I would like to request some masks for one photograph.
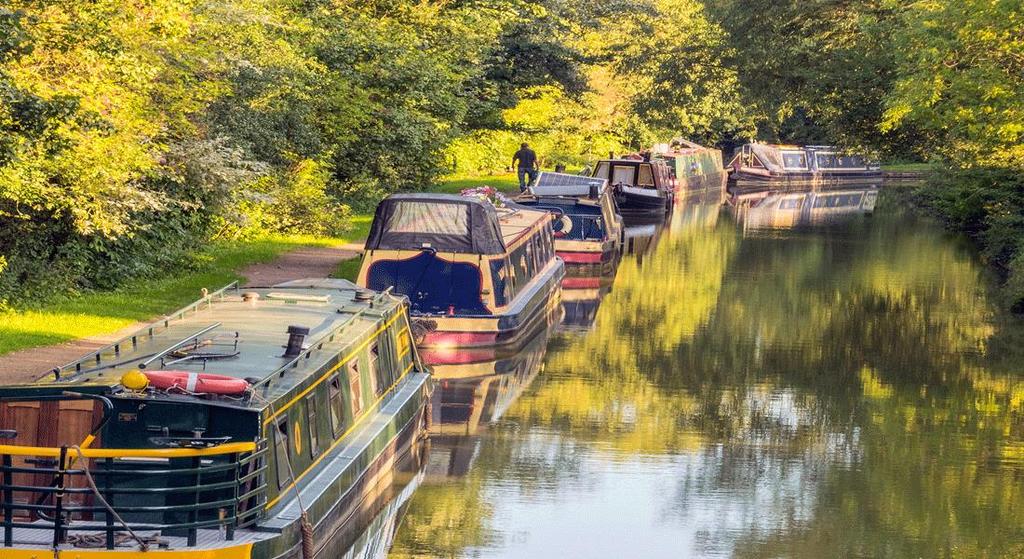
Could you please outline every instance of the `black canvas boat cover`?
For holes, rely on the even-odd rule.
[[[476,198],[447,194],[420,194],[398,194],[390,196],[378,205],[365,246],[366,250],[410,250],[433,249],[439,251],[478,254],[500,254],[505,252],[497,214],[492,204]]]

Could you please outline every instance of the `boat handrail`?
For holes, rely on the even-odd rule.
[[[75,532],[102,536],[96,544],[109,550],[117,548],[117,535],[124,530],[131,532],[152,531],[184,535],[188,549],[198,546],[200,529],[217,530],[225,541],[233,541],[236,529],[249,527],[263,517],[263,506],[267,499],[267,443],[262,439],[257,442],[234,442],[207,448],[186,448],[112,449],[63,446],[58,448],[0,445],[0,506],[3,547],[11,547],[15,542],[15,530],[43,532],[55,551],[67,544]],[[52,479],[49,483],[36,481],[41,477]]]
[[[313,352],[321,350],[323,344],[332,342],[339,333],[355,323],[357,319],[368,311],[373,309],[373,304],[381,302],[386,298],[395,298],[391,293],[391,287],[378,293],[374,293],[368,304],[352,312],[351,316],[343,322],[329,329],[321,336],[311,343],[299,354],[253,384],[253,388],[267,385],[276,377],[282,376],[289,369],[294,368],[304,359],[309,359]]]
[[[237,292],[239,288],[237,280],[209,294],[204,288],[202,298],[173,312],[114,342],[73,361],[49,370],[58,382],[66,371],[73,370],[73,375],[77,375],[85,371],[108,367],[100,367],[103,362],[103,357],[112,353],[114,358],[120,356],[122,347],[129,342],[133,348],[138,346],[139,342],[147,338],[153,338],[159,329],[169,328],[171,321],[183,319],[189,312],[198,312],[202,306],[212,307],[215,298],[222,301],[227,291],[233,289]]]
[[[80,450],[84,458],[181,458],[204,457],[252,452],[256,450],[256,442],[230,442],[207,448],[162,448],[156,449],[122,448],[84,448]],[[42,447],[11,445],[0,445],[0,455],[56,458],[68,449],[57,447]]]

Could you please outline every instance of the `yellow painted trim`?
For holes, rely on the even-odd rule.
[[[238,453],[251,452],[256,449],[256,444],[252,442],[225,443],[211,448],[197,449],[97,449],[83,448],[82,453],[85,458],[179,458],[211,456]],[[47,457],[59,457],[61,448],[0,445],[0,455]],[[77,457],[77,452],[70,450],[68,455]]]
[[[263,425],[266,426],[322,383],[332,376],[339,369],[346,364],[383,332],[397,319],[405,315],[404,309],[386,322],[357,347],[340,360],[338,364],[326,372],[312,384],[297,395],[283,406],[276,409],[274,413],[265,419]]]
[[[170,559],[251,559],[252,543],[229,547],[212,549],[152,550],[145,552],[135,549],[113,550],[68,549],[59,551],[56,557],[60,559],[145,559],[149,558]],[[54,559],[55,555],[51,549],[34,549],[0,548],[0,555],[5,559]]]
[[[386,390],[367,408],[363,412],[353,423],[348,429],[344,432],[302,472],[296,476],[294,480],[281,490],[278,496],[268,502],[265,506],[265,510],[268,510],[276,504],[294,488],[296,484],[300,481],[332,451],[340,444],[344,441],[346,437],[368,417],[372,415],[369,410],[373,409],[400,383],[413,367],[415,363],[411,362],[406,368],[395,382]]]

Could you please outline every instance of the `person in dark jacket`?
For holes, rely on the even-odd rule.
[[[519,181],[520,191],[525,191],[528,186],[532,186],[536,180],[539,170],[536,153],[524,142],[519,150],[514,155],[512,161],[512,166],[516,168]],[[529,177],[529,182],[525,181]]]

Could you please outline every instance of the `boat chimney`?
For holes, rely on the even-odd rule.
[[[651,153],[650,151],[646,151],[642,153],[643,159],[643,161],[648,162],[652,161],[651,160]]]
[[[292,325],[287,328],[287,332],[289,336],[284,357],[293,357],[297,356],[302,352],[304,340],[311,330],[307,327]]]
[[[589,198],[595,200],[599,198],[599,188],[600,188],[598,184],[593,184],[593,183],[589,185]]]
[[[610,151],[609,154],[609,159],[615,159],[615,156],[614,151]]]

